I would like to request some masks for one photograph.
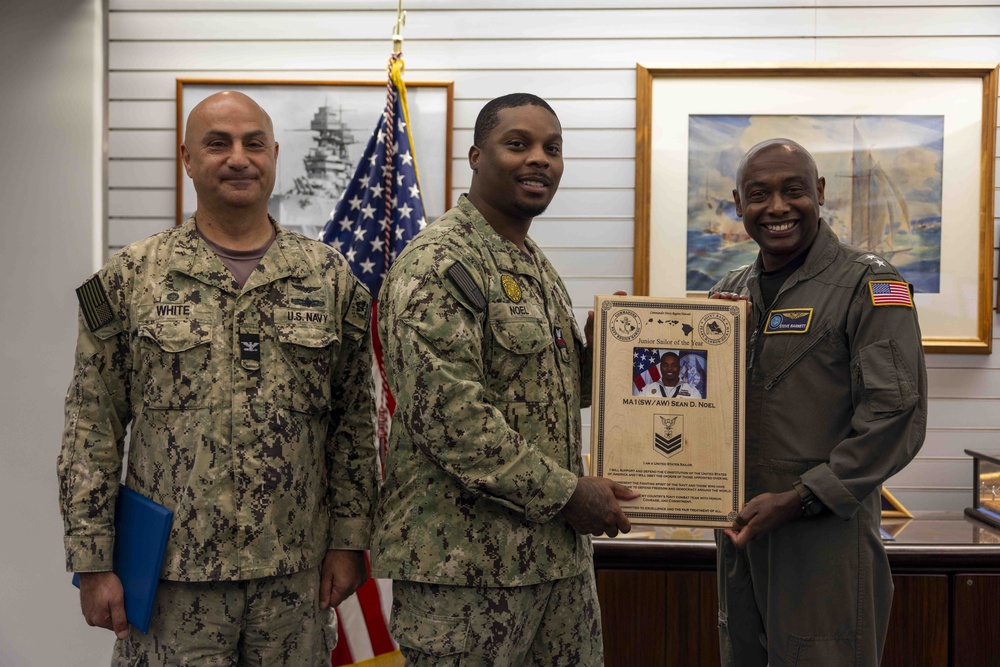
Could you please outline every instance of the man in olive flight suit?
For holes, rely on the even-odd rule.
[[[591,361],[564,284],[539,248],[527,235],[532,219],[543,212],[557,189],[563,169],[561,125],[548,104],[531,94],[512,94],[489,102],[479,114],[469,158],[473,174],[469,195],[417,237],[397,258],[380,293],[379,324],[389,384],[397,402],[372,552],[372,575],[395,580],[391,631],[410,665],[568,665],[584,667],[604,664],[601,626],[589,534],[628,532],[630,525],[616,501],[638,496],[610,480],[582,476],[580,409],[590,403]]]
[[[884,645],[893,589],[886,554],[879,535],[881,484],[912,459],[923,443],[926,423],[926,373],[920,333],[910,287],[884,258],[843,245],[819,215],[826,187],[809,152],[791,140],[775,139],[753,146],[740,163],[734,197],[738,214],[760,250],[756,263],[733,271],[711,290],[718,298],[749,298],[751,308],[746,405],[746,503],[729,530],[717,533],[720,606],[720,646],[724,666],[782,667],[801,664],[835,667],[878,666]]]
[[[267,213],[278,151],[269,117],[251,98],[224,91],[198,104],[189,116],[181,155],[198,195],[196,215],[185,224],[124,248],[77,291],[82,305],[74,375],[66,400],[66,427],[58,468],[68,570],[80,572],[82,608],[87,622],[116,631],[114,665],[328,665],[336,631],[332,609],[367,578],[363,550],[369,546],[378,481],[368,327],[371,299],[339,254],[320,243],[281,229]],[[131,629],[125,619],[121,583],[112,570],[114,508],[123,464],[125,429],[131,427],[125,485],[175,512],[149,634]]]

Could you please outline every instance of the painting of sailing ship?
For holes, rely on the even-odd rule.
[[[352,177],[369,138],[385,106],[386,89],[384,80],[377,85],[294,82],[269,82],[265,84],[233,83],[184,83],[180,102],[183,119],[197,103],[209,95],[222,90],[238,90],[254,98],[271,116],[279,149],[275,186],[268,204],[269,212],[284,227],[313,238],[319,237],[341,194]],[[408,84],[407,93],[415,152],[418,156],[421,193],[428,219],[434,219],[446,211],[450,184],[447,152],[449,91],[446,84],[418,84]],[[183,193],[180,210],[181,222],[193,213],[196,198],[191,180],[185,177],[178,181]]]
[[[758,246],[747,236],[733,202],[737,165],[749,147],[771,137],[788,137],[807,147],[816,159],[819,174],[826,179],[825,202],[820,213],[844,242],[891,261],[918,293],[938,293],[940,285],[943,137],[943,116],[855,115],[819,116],[723,115],[690,115],[689,122],[687,290],[707,290],[730,269],[755,261]]]

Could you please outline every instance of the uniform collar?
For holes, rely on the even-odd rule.
[[[233,294],[237,294],[289,276],[303,278],[306,274],[306,259],[298,238],[285,230],[269,215],[269,219],[275,230],[275,238],[256,269],[250,276],[241,290],[232,275],[209,245],[203,240],[196,228],[194,215],[178,231],[168,270],[180,272],[208,285]]]
[[[472,224],[475,231],[481,238],[493,257],[499,270],[504,272],[528,275],[540,280],[536,263],[522,252],[515,244],[503,237],[492,228],[484,217],[464,194],[459,197],[458,207]],[[538,247],[530,237],[526,237],[525,244],[531,254],[536,255],[539,251]]]

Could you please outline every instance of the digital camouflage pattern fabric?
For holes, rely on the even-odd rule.
[[[590,403],[590,365],[566,288],[537,245],[528,238],[529,257],[494,231],[464,195],[457,206],[417,236],[396,260],[380,293],[379,332],[384,345],[386,372],[397,406],[392,426],[384,486],[377,513],[372,555],[373,576],[461,586],[519,586],[577,575],[591,568],[590,537],[578,535],[559,515],[582,474],[580,409]],[[471,279],[472,287],[450,270],[459,262]],[[477,303],[476,290],[486,301]]]
[[[154,665],[207,665],[226,667],[237,664],[258,667],[320,667],[330,665],[330,654],[336,643],[337,619],[333,608],[319,609],[318,595],[320,574],[318,568],[311,568],[292,575],[239,581],[181,582],[162,581],[158,589],[149,634],[143,634],[132,627],[127,638],[116,641],[111,667],[150,667]]]
[[[402,581],[395,582],[391,628],[409,667],[481,666],[486,667],[514,666],[523,667],[599,667],[604,664],[600,608],[593,572],[589,570],[581,575],[533,585],[501,588],[463,587]]]
[[[66,424],[58,468],[68,570],[84,572],[111,570],[113,549],[113,509],[122,467],[126,427],[131,427],[125,485],[175,511],[162,576],[179,581],[234,580],[294,573],[318,565],[327,549],[363,549],[369,546],[377,480],[369,320],[371,297],[352,275],[343,257],[323,244],[276,227],[276,238],[242,289],[197,232],[194,220],[123,249],[97,274],[113,318],[90,320],[81,314],[74,375],[66,399]],[[92,303],[83,309],[104,312]]]

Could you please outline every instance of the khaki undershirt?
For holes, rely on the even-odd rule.
[[[275,239],[275,234],[273,227],[270,237],[265,244],[258,248],[242,251],[226,248],[211,241],[198,230],[201,237],[217,255],[223,263],[230,271],[241,288],[244,286],[249,277],[258,265]]]

